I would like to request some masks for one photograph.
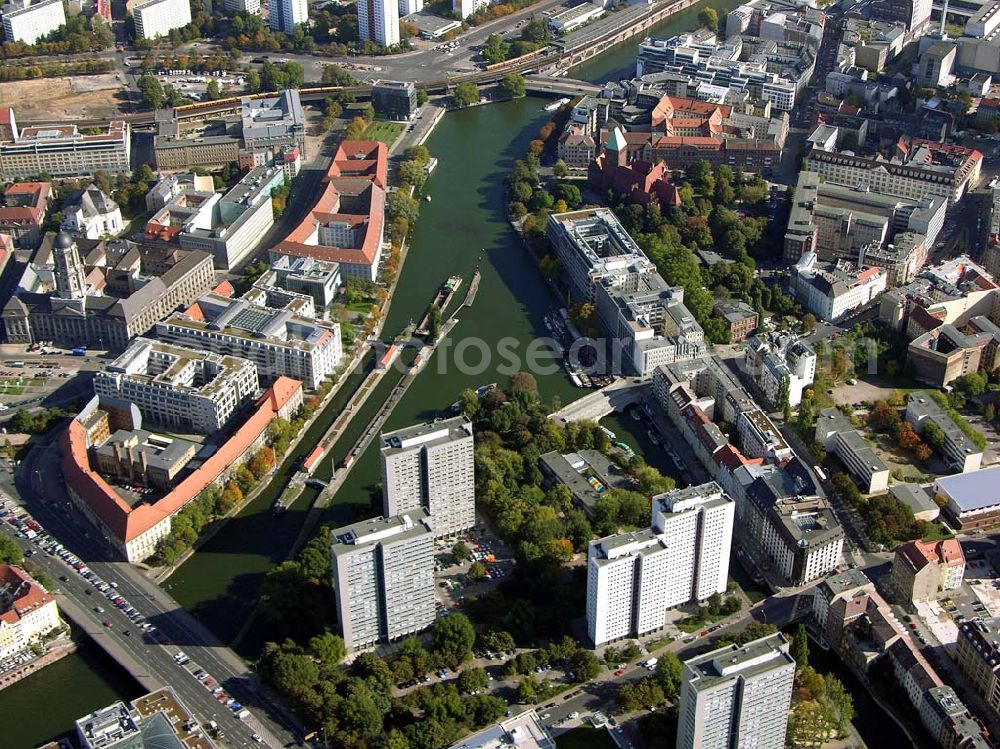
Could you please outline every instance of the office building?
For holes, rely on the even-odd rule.
[[[372,87],[372,103],[377,116],[388,120],[410,120],[417,109],[417,97],[415,85],[411,82],[389,81],[378,81]]]
[[[3,564],[0,568],[0,658],[5,659],[39,642],[41,638],[62,625],[55,599],[38,583],[19,567]]]
[[[399,44],[399,0],[364,0],[357,4],[359,41],[363,44],[369,41],[387,48]]]
[[[157,337],[175,344],[223,354],[233,354],[254,363],[257,375],[267,382],[283,376],[299,380],[305,388],[317,389],[327,377],[334,373],[343,356],[339,324],[320,321],[297,313],[293,302],[291,308],[278,309],[254,303],[252,289],[249,298],[235,299],[215,292],[204,295],[183,312],[178,312],[156,325]]]
[[[702,29],[666,39],[646,38],[639,46],[636,65],[636,77],[641,79],[660,74],[672,77],[696,98],[706,102],[724,100],[730,93],[747,92],[759,105],[769,105],[779,111],[791,111],[799,94],[805,90],[815,66],[815,48],[804,43],[749,36],[732,36],[721,42],[709,31]]]
[[[3,308],[2,316],[8,342],[31,343],[43,340],[60,341],[74,346],[87,345],[110,350],[123,349],[137,336],[143,335],[178,306],[188,306],[215,284],[212,258],[205,253],[176,251],[163,258],[155,252],[144,253],[129,242],[99,243],[84,259],[79,256],[78,243],[62,232],[56,235],[48,234],[24,271],[16,291]]]
[[[1000,367],[1000,327],[986,316],[977,316],[968,320],[962,328],[932,320],[929,324],[940,324],[911,341],[907,349],[907,358],[913,366],[913,379],[944,389],[951,381],[969,373],[982,372],[988,375]]]
[[[995,714],[1000,713],[1000,620],[994,618],[962,621],[958,626],[958,635],[955,649],[951,656],[970,684]]]
[[[323,191],[302,222],[270,251],[271,261],[282,255],[293,257],[308,257],[339,264],[342,279],[359,278],[376,281],[383,245],[388,158],[386,145],[375,141],[344,141],[339,146],[331,164]]]
[[[85,133],[79,126],[64,124],[18,128],[13,109],[0,110],[0,116],[9,122],[10,132],[0,139],[0,177],[5,180],[24,179],[45,173],[57,178],[76,178],[104,171],[113,176],[130,172],[130,127],[126,121],[111,121],[106,128],[96,128],[101,132],[93,133],[89,127]]]
[[[789,653],[789,644],[779,632],[741,646],[730,645],[684,661],[679,710],[677,749],[730,749],[734,747],[753,747],[757,749],[783,749],[796,665]]]
[[[124,403],[116,399],[93,398],[69,424],[59,441],[62,473],[70,498],[82,513],[108,541],[119,558],[132,562],[142,562],[154,553],[160,541],[169,535],[174,515],[211,486],[223,485],[233,470],[247,461],[267,440],[269,427],[275,418],[291,420],[303,403],[302,383],[288,378],[279,378],[256,402],[255,409],[229,434],[217,434],[209,437],[199,454],[191,463],[197,462],[195,469],[182,473],[180,480],[164,493],[156,492],[138,499],[133,495],[124,496],[90,465],[90,452],[112,436],[111,426],[133,430],[141,428],[142,416],[136,404]]]
[[[940,87],[948,87],[954,84],[956,77],[953,72],[956,66],[958,48],[956,44],[942,41],[932,44],[920,54],[917,65],[917,72],[915,79],[919,85],[935,88]]]
[[[396,640],[429,627],[435,620],[433,519],[424,510],[417,508],[399,516],[371,519],[332,531],[333,584],[340,628],[346,647],[352,650],[383,642]]]
[[[257,370],[252,362],[233,356],[223,356],[139,337],[134,340],[123,354],[94,377],[94,387],[97,395],[135,404],[145,418],[166,428],[182,432],[212,434],[223,428],[230,420],[257,392]]]
[[[279,256],[272,260],[270,270],[261,275],[253,284],[253,288],[264,292],[265,306],[285,307],[297,300],[303,301],[300,313],[304,316],[323,318],[326,310],[334,301],[341,282],[339,263],[319,260],[309,257]]]
[[[892,286],[910,282],[921,269],[943,226],[947,201],[942,197],[918,199],[903,198],[853,185],[843,185],[822,179],[814,172],[801,172],[793,196],[785,238],[785,259],[793,263],[809,251],[815,253],[819,260],[830,262],[845,260],[883,267]]]
[[[107,441],[94,448],[92,456],[94,465],[101,475],[126,482],[163,490],[168,489],[177,481],[188,463],[195,455],[199,448],[197,444],[180,438],[155,434],[145,430],[132,430],[118,429]]]
[[[297,26],[308,23],[308,0],[268,0],[269,16],[268,20],[270,28],[275,31],[291,34]]]
[[[187,250],[200,250],[211,254],[217,268],[226,269],[239,265],[253,253],[274,222],[271,193],[285,183],[284,171],[276,166],[261,166],[253,169],[225,194],[208,191],[183,190],[173,196],[171,200],[148,220],[145,229],[145,238],[149,241],[175,242]]]
[[[651,528],[613,535],[591,542],[588,551],[587,611],[588,633],[595,646],[630,636],[642,636],[665,626],[667,610],[686,603],[704,601],[712,595],[726,591],[730,548],[733,530],[734,504],[717,483],[713,482],[653,497]]]
[[[960,473],[973,472],[978,470],[982,462],[983,450],[976,446],[961,427],[939,402],[929,391],[915,391],[908,394],[905,420],[911,424],[915,432],[923,434],[927,423],[934,423],[942,434],[941,444],[935,448],[952,469]]]
[[[434,537],[448,536],[473,527],[475,522],[474,436],[471,422],[462,415],[380,434],[380,449],[384,515],[388,517],[410,513],[423,508],[432,516]]]
[[[451,746],[450,749],[506,749],[513,747],[520,749],[556,749],[556,742],[545,723],[541,720],[534,709],[528,709],[460,740]]]
[[[133,7],[133,16],[137,38],[146,39],[154,39],[158,37],[167,35],[171,30],[182,28],[190,24],[192,19],[189,0],[149,0]]]
[[[588,516],[592,516],[598,499],[605,492],[611,489],[629,489],[632,485],[631,478],[616,464],[598,450],[584,449],[576,452],[564,454],[554,451],[543,454],[539,460],[539,467],[545,479],[546,486],[563,485],[569,489],[573,500]]]
[[[630,268],[635,272],[656,272],[655,265],[647,258],[638,245],[625,230],[611,210],[606,208],[595,208],[566,213],[554,214],[549,217],[546,231],[574,300],[581,302],[593,302],[599,279],[613,271]]]
[[[995,466],[956,475],[941,477],[935,480],[931,491],[935,501],[945,503],[944,513],[950,522],[962,531],[994,525],[1000,522],[1000,467]]]
[[[5,8],[3,14],[4,33],[6,41],[32,45],[58,29],[66,23],[65,11],[61,0],[42,0],[33,4],[10,5]]]
[[[815,253],[807,252],[793,265],[788,289],[796,299],[819,319],[825,321],[836,321],[872,303],[887,288],[887,276],[880,268],[872,266],[860,267],[842,259],[832,263],[821,263]]]
[[[940,592],[959,588],[963,580],[966,563],[960,543],[954,538],[934,542],[912,541],[903,544],[896,548],[892,568],[892,583],[905,602],[913,604],[932,600]]]
[[[857,186],[874,192],[916,200],[939,197],[945,199],[951,207],[970,189],[978,185],[983,157],[979,151],[956,145],[914,138],[898,143],[889,158],[860,156],[849,153],[829,152],[814,148],[804,156],[802,170],[815,172],[828,181],[843,185]]]
[[[89,714],[76,721],[76,738],[81,749],[187,749],[215,749],[216,745],[206,734],[194,715],[181,703],[174,691],[167,686],[138,698],[128,705],[123,702],[117,702]]]
[[[853,426],[848,418],[837,408],[831,407],[821,411],[815,427],[815,442],[823,447],[826,452],[837,456],[863,493],[870,494],[884,493],[888,488],[889,472],[888,468],[867,443],[864,438]]]
[[[748,376],[756,383],[772,406],[780,409],[784,397],[790,407],[795,407],[801,402],[804,389],[813,383],[816,366],[816,354],[809,345],[790,336],[776,333],[764,333],[750,338],[746,347],[744,362]]]
[[[157,170],[181,170],[196,166],[214,166],[236,161],[242,169],[283,164],[290,149],[298,148],[299,159],[306,157],[305,122],[298,90],[289,89],[270,97],[242,97],[239,102],[221,112],[217,111],[203,118],[183,116],[176,110],[162,110],[157,113],[154,152]]]
[[[755,331],[759,324],[759,315],[753,307],[739,300],[718,300],[713,307],[715,315],[722,318],[726,324],[730,334],[730,343],[736,343],[744,341]]]

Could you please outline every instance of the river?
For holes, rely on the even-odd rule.
[[[451,274],[463,275],[464,282],[451,309],[463,299],[474,270],[479,267],[483,276],[473,308],[462,310],[451,340],[480,339],[494,355],[494,361],[475,374],[459,372],[451,355],[435,355],[388,419],[388,430],[441,414],[463,389],[506,379],[496,372],[496,342],[508,336],[524,345],[533,337],[547,334],[541,315],[556,302],[505,220],[503,182],[513,160],[522,156],[529,141],[550,115],[543,110],[545,100],[529,98],[450,113],[438,124],[427,145],[439,162],[426,187],[433,201],[424,203],[384,330],[387,339],[422,314],[437,288]],[[234,638],[257,599],[255,593],[264,574],[282,558],[300,527],[315,492],[308,489],[280,520],[273,519],[268,511],[274,490],[250,505],[174,573],[165,587],[183,605],[228,642]],[[371,449],[359,458],[323,520],[340,524],[381,510],[374,486],[379,480],[377,455]],[[632,76],[634,72],[636,40],[616,46],[569,71],[571,76],[597,82]],[[394,373],[384,379],[331,451],[335,462],[341,461],[400,377]],[[564,403],[581,395],[560,371],[537,378],[543,399],[558,396]],[[649,33],[667,37],[697,26],[697,14],[708,2],[685,10],[656,25]],[[240,643],[239,650],[245,657],[257,654],[263,633],[258,629]],[[333,462],[328,460],[316,472],[317,479],[328,480]],[[737,0],[711,4],[724,16]],[[475,350],[470,348],[466,361],[478,362]],[[334,409],[322,423],[331,423]],[[658,454],[653,464],[664,464]]]
[[[91,643],[85,643],[77,652],[63,658],[0,692],[0,747],[7,749],[26,749],[74,732],[74,721],[93,711],[121,699],[129,700],[144,693],[141,687],[111,659]]]

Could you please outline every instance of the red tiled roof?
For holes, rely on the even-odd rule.
[[[929,564],[944,564],[948,566],[965,565],[964,555],[959,542],[954,538],[935,542],[911,541],[900,545],[896,550],[896,556],[906,561],[914,571],[919,571]]]
[[[235,290],[231,283],[227,280],[222,280],[211,292],[227,298],[232,298],[235,294]]]
[[[13,587],[12,600],[9,608],[0,613],[0,620],[12,625],[16,624],[24,614],[28,613],[54,600],[52,596],[44,591],[25,571],[18,567],[10,565],[0,565],[0,584]]]
[[[87,449],[87,436],[85,427],[75,418],[60,439],[63,471],[67,485],[101,520],[119,539],[127,543],[174,514],[211,484],[253,444],[284,406],[301,387],[301,382],[285,377],[278,377],[273,385],[258,401],[256,411],[198,468],[187,476],[168,493],[153,504],[141,504],[132,509],[105,480],[90,467]]]

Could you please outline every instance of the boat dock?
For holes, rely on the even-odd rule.
[[[462,307],[471,307],[475,299],[479,286],[481,278],[481,273],[477,268],[473,276],[465,299],[463,303]]]
[[[442,313],[450,303],[458,289],[461,285],[463,280],[461,276],[452,276],[440,287],[431,302],[424,316],[421,320],[414,332],[418,335],[430,335],[431,311],[436,306]]]
[[[288,484],[272,505],[272,513],[277,516],[283,513],[298,499],[305,487],[310,474],[305,470],[299,470],[293,475]]]

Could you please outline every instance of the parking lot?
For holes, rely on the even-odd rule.
[[[967,562],[964,582],[960,588],[942,593],[933,601],[916,603],[917,613],[939,642],[946,645],[956,642],[958,625],[967,620],[1000,615],[1000,580],[994,559],[987,559],[980,550],[977,544],[965,543],[963,547]],[[914,624],[909,624],[911,629],[915,629]],[[918,633],[918,641],[923,637]]]
[[[438,540],[435,544],[435,562],[437,609],[438,616],[442,616],[451,611],[460,610],[466,597],[477,597],[496,585],[509,574],[514,563],[513,554],[483,523],[469,532],[456,537]],[[470,551],[470,558],[460,562],[456,559],[452,549],[461,541]],[[481,579],[476,580],[469,576],[474,564],[482,568],[483,575]]]

